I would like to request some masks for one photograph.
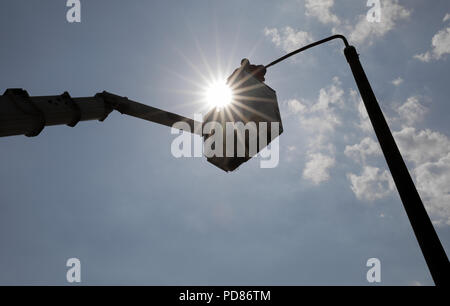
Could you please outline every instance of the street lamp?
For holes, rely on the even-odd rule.
[[[172,126],[181,121],[187,123],[178,127],[202,136],[206,142],[214,134],[204,131],[204,126],[215,122],[224,127],[229,123],[258,123],[255,127],[258,148],[252,152],[248,136],[241,139],[234,137],[234,149],[240,141],[245,153],[241,156],[236,155],[235,149],[230,156],[212,156],[207,158],[209,162],[226,171],[232,171],[248,160],[277,137],[283,130],[275,91],[264,83],[264,75],[268,68],[294,55],[313,47],[335,39],[341,39],[345,45],[344,54],[349,64],[360,93],[403,204],[435,284],[439,286],[450,286],[450,271],[448,259],[408,171],[359,60],[355,47],[349,45],[345,37],[341,35],[334,35],[305,46],[282,57],[265,66],[253,66],[245,58],[241,63],[241,67],[235,70],[228,80],[228,85],[218,84],[208,94],[209,98],[218,102],[213,109],[204,116],[203,123],[169,112],[130,100],[126,97],[119,96],[105,91],[92,97],[73,98],[66,92],[61,95],[32,97],[23,89],[7,89],[0,99],[0,137],[16,135],[37,136],[45,126],[65,124],[73,128],[79,121],[94,120],[103,121],[113,109],[127,115],[168,126]],[[230,143],[223,142],[225,153]],[[259,132],[265,127],[266,134]],[[232,87],[232,94],[226,86]],[[277,123],[274,128],[271,123]]]
[[[364,71],[354,46],[350,46],[346,38],[341,35],[334,35],[313,43],[285,55],[265,66],[251,66],[245,58],[240,68],[236,70],[228,80],[229,84],[232,88],[236,80],[245,80],[237,82],[237,91],[245,91],[244,99],[237,104],[251,109],[253,114],[262,114],[263,116],[258,118],[259,121],[280,121],[279,134],[283,131],[279,114],[275,91],[263,83],[266,70],[270,67],[294,55],[311,48],[335,39],[341,39],[345,45],[344,54],[349,64],[361,96],[381,147],[383,153],[395,183],[401,199],[435,284],[439,286],[450,285],[450,274],[449,261],[427,213],[390,130]],[[236,116],[232,115],[233,104],[218,110],[213,109],[205,116],[204,123],[219,118],[219,122],[223,125],[228,121],[236,121]],[[231,171],[252,156],[248,156],[243,159],[221,157],[207,160],[227,171]],[[263,98],[270,103],[262,103]],[[269,143],[274,138],[267,138]]]

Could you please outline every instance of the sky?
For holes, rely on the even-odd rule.
[[[38,137],[13,136],[0,139],[0,284],[66,285],[67,258],[80,259],[82,285],[366,285],[367,259],[378,258],[381,263],[381,285],[433,285],[432,280],[385,162],[342,51],[343,44],[338,40],[315,48],[268,69],[265,83],[277,91],[284,131],[280,138],[280,161],[276,168],[262,169],[257,157],[242,165],[236,172],[225,173],[202,158],[174,158],[170,149],[174,137],[168,128],[113,112],[104,122],[80,122],[74,129],[66,126],[47,127]],[[67,23],[65,1],[44,1],[5,0],[0,3],[0,83],[2,88],[24,88],[32,96],[60,94],[67,90],[72,97],[91,96],[104,90],[188,117],[208,111],[199,98],[209,79],[226,79],[245,57],[255,64],[266,64],[292,50],[335,33],[344,34],[357,49],[364,68],[443,245],[450,252],[450,87],[450,5],[449,1],[381,0],[381,22],[369,22],[366,17],[369,8],[364,0],[277,1],[253,0],[125,1],[81,0],[81,23]]]

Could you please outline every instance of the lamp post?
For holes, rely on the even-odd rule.
[[[369,82],[360,61],[355,47],[349,45],[345,37],[341,35],[334,35],[301,48],[290,53],[265,66],[266,69],[296,54],[313,47],[324,43],[334,39],[342,39],[345,45],[344,54],[349,64],[361,96],[385,158],[396,186],[404,207],[432,277],[437,286],[446,286],[450,285],[450,271],[448,258],[428,215],[394,139]]]

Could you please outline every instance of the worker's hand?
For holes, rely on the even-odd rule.
[[[265,80],[265,77],[266,69],[264,65],[252,65],[247,58],[245,58],[241,60],[241,67],[237,68],[228,79],[228,83],[235,76],[242,71],[244,71],[250,74],[258,80],[262,82],[266,81]]]
[[[265,77],[266,69],[264,65],[252,65],[248,59],[245,58],[241,60],[241,68],[245,71],[251,74],[257,79],[262,82],[263,82],[265,81]]]

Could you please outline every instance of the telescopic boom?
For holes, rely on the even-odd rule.
[[[38,136],[45,126],[62,125],[66,125],[72,127],[76,126],[80,121],[97,120],[101,121],[105,120],[112,111],[116,110],[123,114],[149,121],[172,127],[174,123],[181,121],[188,123],[191,132],[201,135],[201,128],[202,124],[191,119],[169,112],[143,104],[130,100],[126,97],[120,96],[104,91],[91,97],[85,97],[73,98],[66,92],[60,95],[46,96],[29,96],[26,90],[20,89],[7,89],[4,94],[0,97],[0,137],[18,135],[25,135],[29,137]]]

